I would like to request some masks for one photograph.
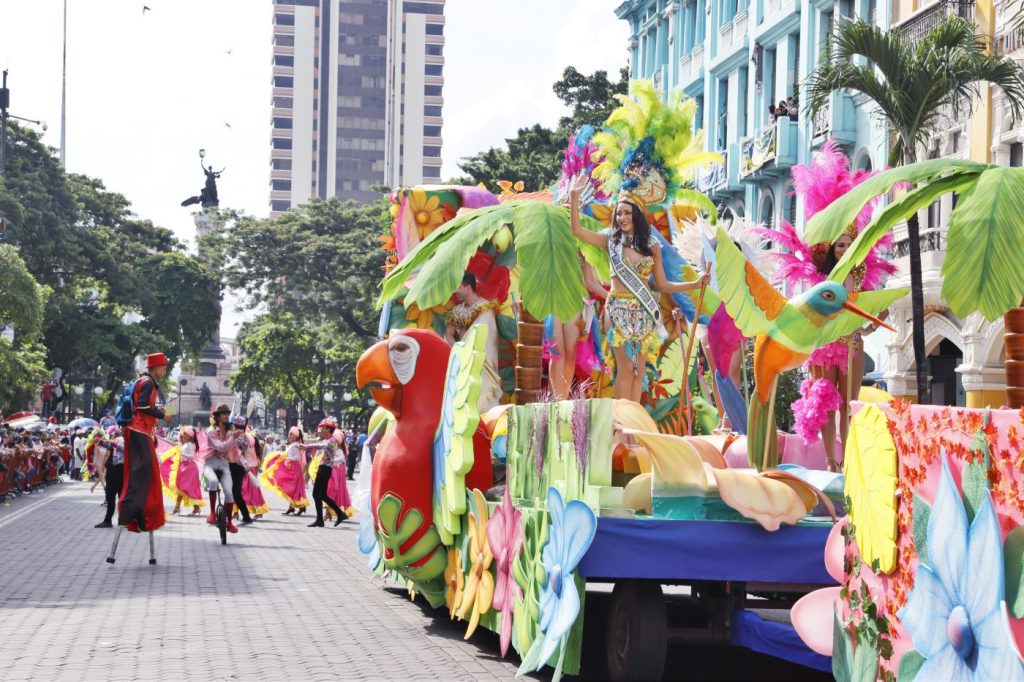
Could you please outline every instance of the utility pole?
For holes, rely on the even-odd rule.
[[[65,118],[66,108],[66,76],[67,34],[67,0],[64,0],[63,9],[63,41],[62,64],[62,84],[61,107],[61,127],[59,157],[61,165],[65,167],[66,137],[66,122]]]
[[[0,85],[0,175],[5,175],[6,171],[6,136],[8,115],[8,111],[10,100],[9,90],[7,86],[8,69],[4,69],[2,73],[2,85]]]

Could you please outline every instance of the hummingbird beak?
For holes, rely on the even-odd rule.
[[[883,327],[895,333],[896,329],[875,316],[871,314],[847,300],[847,301],[843,303],[843,308],[860,316],[872,322],[880,327]]]

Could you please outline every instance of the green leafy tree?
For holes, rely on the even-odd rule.
[[[618,102],[614,98],[614,94],[625,94],[628,90],[628,69],[621,69],[618,81],[610,82],[607,72],[599,70],[588,76],[569,65],[564,71],[561,79],[552,86],[555,94],[570,110],[570,115],[561,118],[557,129],[552,130],[539,124],[519,129],[514,137],[506,139],[506,148],[492,148],[462,159],[458,167],[469,177],[452,180],[458,184],[482,184],[495,191],[499,180],[524,181],[525,191],[536,191],[551,186],[559,177],[562,156],[570,138],[582,125],[588,124],[600,128]]]
[[[810,111],[812,116],[828,103],[832,92],[844,89],[860,92],[876,103],[893,134],[890,164],[911,164],[917,161],[918,146],[925,144],[940,122],[940,115],[948,108],[955,114],[969,113],[978,93],[979,83],[988,82],[1002,87],[1016,119],[1024,112],[1024,81],[1021,68],[1013,60],[990,53],[985,39],[977,34],[974,23],[955,17],[949,19],[915,44],[903,39],[897,29],[885,30],[863,21],[840,20],[833,43],[810,80]],[[919,404],[930,400],[926,360],[919,221],[916,210],[907,215],[914,353]]]
[[[16,247],[32,277],[52,291],[40,313],[46,366],[91,374],[98,366],[110,390],[134,375],[134,356],[157,350],[165,352],[172,361],[198,352],[217,326],[217,303],[220,293],[218,275],[189,255],[171,232],[133,214],[128,199],[106,189],[100,180],[66,172],[33,131],[10,125],[7,174],[0,184],[0,214],[9,225],[3,238]]]
[[[49,290],[38,283],[28,270],[24,261],[11,245],[0,244],[0,305],[0,326],[13,326],[14,332],[12,340],[0,336],[0,415],[23,409],[34,396],[46,375],[43,348],[38,342],[43,320],[43,310]]]

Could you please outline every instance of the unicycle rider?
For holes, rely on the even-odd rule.
[[[211,525],[217,523],[217,500],[218,488],[223,497],[223,503],[226,512],[228,532],[237,533],[238,529],[231,519],[234,503],[232,479],[229,463],[234,457],[233,450],[236,446],[234,434],[229,431],[229,421],[231,410],[226,404],[218,404],[211,413],[211,425],[206,433],[205,444],[205,457],[204,476],[209,497],[211,509],[207,522]]]

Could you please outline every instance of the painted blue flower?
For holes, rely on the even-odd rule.
[[[907,602],[898,614],[910,634],[917,651],[926,659],[915,679],[928,680],[1024,680],[1024,669],[1018,659],[1010,635],[1004,602],[1004,562],[999,524],[988,491],[969,527],[963,502],[954,484],[944,453],[941,478],[928,523],[927,547],[931,566],[919,563],[913,588]]]
[[[381,550],[374,530],[373,515],[368,511],[364,513],[359,525],[358,541],[359,548],[362,553],[368,555],[367,563],[371,571],[375,571],[381,562],[382,556]]]
[[[550,520],[547,543],[542,551],[542,562],[547,576],[539,598],[540,616],[539,626],[544,636],[537,671],[549,660],[564,636],[568,633],[575,622],[580,608],[580,600],[573,572],[592,543],[596,530],[597,521],[593,511],[581,500],[573,500],[565,505],[558,489],[550,487],[547,498]]]

